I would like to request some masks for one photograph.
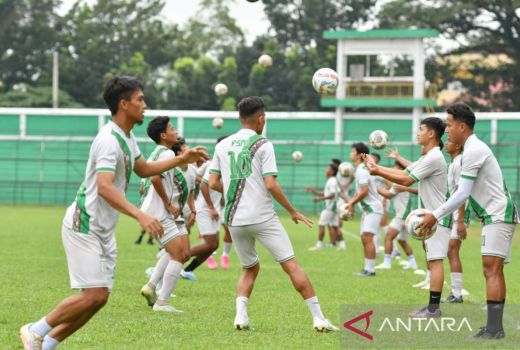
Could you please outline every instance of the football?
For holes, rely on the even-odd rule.
[[[434,235],[437,227],[437,223],[430,229],[419,229],[415,227],[422,222],[422,218],[426,213],[430,213],[430,211],[426,209],[417,209],[410,212],[405,221],[405,229],[408,234],[413,238],[419,240],[426,240]]]
[[[266,54],[262,54],[258,59],[258,63],[264,68],[267,68],[273,65],[272,57]]]
[[[352,176],[354,172],[354,168],[352,164],[348,162],[343,162],[339,165],[338,170],[340,176],[345,177],[347,178]]]
[[[224,84],[220,83],[215,86],[214,91],[217,96],[222,96],[227,94],[228,90],[227,86]]]
[[[222,118],[218,117],[213,119],[212,124],[213,127],[218,129],[222,128],[223,124],[224,124],[224,120]]]
[[[381,130],[375,130],[370,134],[369,138],[369,142],[372,147],[376,149],[382,149],[387,146],[388,140],[388,136],[386,132]]]
[[[312,84],[314,89],[321,95],[334,95],[336,91],[338,84],[338,77],[337,73],[333,70],[329,68],[321,68],[314,73],[312,80]]]
[[[347,203],[345,203],[341,205],[340,204],[338,212],[341,220],[346,221],[352,219],[352,215],[351,217],[349,210],[348,212],[348,207]]]
[[[293,160],[297,161],[301,161],[303,158],[303,153],[300,151],[294,151],[292,154],[292,156]]]

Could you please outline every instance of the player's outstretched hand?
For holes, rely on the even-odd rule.
[[[142,229],[151,234],[152,237],[156,239],[160,238],[163,235],[164,231],[163,227],[159,221],[151,216],[143,212],[141,212],[139,216],[137,218],[138,222]]]
[[[206,147],[202,146],[196,146],[194,147],[189,149],[184,152],[181,157],[185,163],[194,163],[203,160],[207,160],[209,159],[209,155],[206,151]]]
[[[391,149],[389,148],[386,153],[388,158],[392,158],[395,159],[399,158],[400,155],[398,150],[397,147],[393,149]]]
[[[377,167],[377,165],[375,162],[374,158],[369,156],[368,154],[362,154],[362,158],[364,161],[368,171],[369,171],[370,174],[372,174],[376,171]]]
[[[291,214],[292,219],[297,225],[300,221],[305,223],[308,227],[312,227],[313,221],[299,212],[295,211],[295,212]]]

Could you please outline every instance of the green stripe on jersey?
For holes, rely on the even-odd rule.
[[[89,223],[90,217],[87,213],[86,208],[86,186],[84,181],[80,187],[77,193],[77,205],[80,211],[79,216],[79,227],[76,228],[79,232],[88,234],[89,230]]]
[[[187,200],[189,193],[187,182],[182,172],[177,169],[174,169],[174,175],[177,180],[181,186],[182,190],[182,192],[180,196],[179,197],[179,209],[181,212]]]
[[[373,213],[373,210],[371,206],[367,203],[365,201],[361,200],[360,203],[363,209],[364,210],[368,213]]]
[[[132,156],[129,148],[126,142],[116,131],[112,130],[112,135],[115,136],[122,150],[125,155],[126,156],[124,161],[125,165],[125,175],[126,179],[125,192],[127,190],[131,175],[133,166],[132,163]]]
[[[513,201],[504,179],[503,185],[504,191],[504,196],[505,194],[507,200],[506,209],[504,220],[505,223],[509,223],[514,224],[516,220],[515,219],[516,209]]]
[[[472,176],[461,174],[460,177],[466,179],[470,180],[474,180],[478,177]]]
[[[262,176],[276,176],[279,174],[276,172],[269,172],[262,174]]]
[[[471,196],[470,195],[469,200],[470,204],[473,209],[484,225],[492,223],[492,219],[490,215],[487,213],[485,209],[481,207],[475,199]]]
[[[96,168],[95,172],[111,172],[115,173],[116,169],[107,167],[99,167],[101,168]]]
[[[221,174],[221,171],[216,169],[210,169],[209,172],[211,174]]]
[[[411,211],[412,205],[412,199],[410,194],[409,196],[406,208],[403,214],[402,219],[405,220]]]

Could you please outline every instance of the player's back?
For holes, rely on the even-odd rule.
[[[252,129],[241,129],[240,131],[224,139],[216,146],[215,153],[209,173],[219,173],[222,177],[225,200],[225,207],[224,218],[226,223],[231,226],[244,226],[267,221],[275,215],[274,208],[271,197],[264,183],[264,176],[277,175],[277,169],[273,146],[271,142],[257,134]]]

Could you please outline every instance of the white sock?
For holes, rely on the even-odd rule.
[[[408,256],[409,264],[412,267],[416,267],[417,265],[414,255],[413,254]]]
[[[168,253],[161,255],[155,266],[154,270],[151,277],[150,278],[148,283],[150,287],[152,287],[156,288],[159,283],[163,277],[165,270],[169,263],[171,259],[170,255]]]
[[[366,259],[365,257],[365,270],[369,272],[375,272],[375,259]]]
[[[232,242],[224,242],[224,247],[223,251],[222,256],[229,256],[229,255],[231,251],[232,246]]]
[[[59,341],[53,338],[48,335],[47,334],[44,338],[42,345],[42,350],[54,350],[60,343]]]
[[[426,275],[426,279],[425,279],[429,284],[430,280],[430,270],[428,268]]]
[[[384,264],[388,266],[391,266],[391,254],[385,254],[384,257]]]
[[[316,246],[318,248],[324,247],[323,246],[323,242],[321,241],[317,241]]]
[[[305,304],[306,303],[313,318],[320,318],[318,319],[324,320],[325,318],[321,310],[321,309],[317,296],[315,296],[305,300]]]
[[[340,240],[342,241],[339,241],[339,247],[341,248],[345,248],[346,246],[344,240]]]
[[[163,279],[163,283],[160,294],[158,300],[163,304],[167,303],[180,277],[180,273],[184,264],[174,260],[170,260],[164,272]]]
[[[240,296],[236,298],[236,306],[237,314],[247,318],[247,308],[248,298],[244,296]]]
[[[450,274],[451,276],[451,283],[452,293],[455,297],[459,298],[461,295],[462,284],[463,278],[463,274],[461,273],[456,272]]]
[[[29,326],[29,331],[40,335],[43,336],[47,335],[52,329],[52,327],[47,323],[46,318],[47,317],[43,317],[43,318]]]

